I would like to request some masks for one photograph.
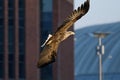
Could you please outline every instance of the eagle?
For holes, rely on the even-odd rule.
[[[59,46],[59,44],[70,36],[76,34],[72,31],[67,30],[74,24],[74,23],[88,12],[90,4],[89,0],[87,0],[79,7],[78,8],[78,9],[73,11],[71,15],[70,15],[65,19],[63,23],[56,31],[53,35],[49,34],[47,39],[43,45],[42,44],[43,49],[40,54],[39,59],[37,63],[37,67],[40,68],[41,68],[48,65],[49,64],[53,63],[54,62],[55,62],[57,54],[57,50]]]

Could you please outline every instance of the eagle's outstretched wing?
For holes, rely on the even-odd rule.
[[[89,0],[85,1],[87,2],[83,2],[85,3],[83,4],[79,7],[78,8],[78,9],[73,11],[71,15],[69,15],[63,23],[57,30],[56,32],[59,31],[65,31],[71,27],[74,23],[88,12],[90,4],[89,5]]]
[[[73,11],[71,15],[69,16],[68,17],[63,23],[57,30],[54,34],[49,37],[48,38],[45,43],[44,46],[44,47],[41,53],[40,52],[39,62],[38,60],[38,65],[36,66],[41,67],[42,67],[47,65],[55,61],[58,47],[61,41],[62,41],[69,37],[69,36],[74,34],[75,33],[71,31],[67,31],[75,22],[87,13],[89,9],[89,4],[90,6],[89,1],[90,0],[85,1],[87,2],[83,2],[85,3],[80,6],[82,7],[78,7],[78,9]]]

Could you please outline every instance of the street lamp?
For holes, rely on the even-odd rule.
[[[97,50],[97,54],[99,57],[99,80],[102,80],[102,54],[103,56],[105,52],[104,45],[102,43],[102,38],[104,38],[110,34],[111,33],[105,32],[95,32],[93,33],[94,37],[98,38],[98,43]]]

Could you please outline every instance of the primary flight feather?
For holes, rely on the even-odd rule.
[[[37,66],[40,68],[41,67],[43,67],[55,61],[57,53],[57,51],[58,47],[61,42],[69,37],[69,36],[74,35],[74,32],[70,31],[67,30],[74,24],[74,23],[88,12],[90,4],[89,5],[89,0],[88,0],[84,2],[85,3],[80,6],[82,7],[78,7],[78,9],[73,11],[71,15],[67,17],[65,21],[63,23],[57,30],[53,35],[49,35],[49,36],[43,45],[42,44],[43,49],[41,53],[40,54],[40,55]]]

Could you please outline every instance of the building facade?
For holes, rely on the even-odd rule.
[[[72,2],[68,0],[54,0],[56,1],[50,0],[0,0],[0,80],[72,80],[74,79],[73,70],[73,37],[71,37],[61,44],[59,48],[58,53],[57,59],[55,63],[47,66],[45,68],[39,69],[37,67],[37,63],[39,56],[41,49],[42,51],[41,45],[46,39],[48,35],[48,34],[52,34],[60,25],[65,18],[72,12],[73,8],[73,2]]]
[[[119,65],[120,57],[120,39],[120,22],[112,22],[114,23],[109,23],[98,25],[88,26],[88,27],[76,30],[76,32],[75,39],[76,37],[75,44],[75,80],[99,80],[99,58],[97,54],[98,39],[89,35],[90,34],[92,34],[94,32],[109,32],[110,34],[106,37],[102,39],[102,43],[105,47],[105,52],[103,56],[102,54],[102,79],[105,80],[119,80],[120,78],[120,63]]]

